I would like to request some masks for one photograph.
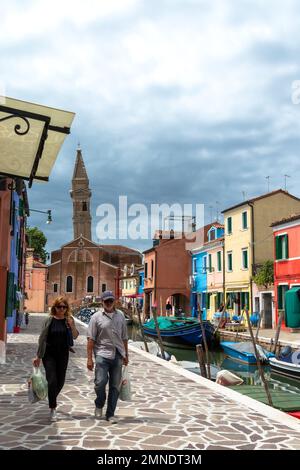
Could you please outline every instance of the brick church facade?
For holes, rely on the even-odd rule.
[[[118,298],[119,294],[119,279],[122,268],[129,264],[142,264],[142,255],[138,251],[122,245],[100,245],[91,241],[91,219],[90,206],[91,192],[88,178],[81,151],[78,148],[72,181],[72,189],[70,193],[73,203],[73,223],[74,239],[51,253],[51,263],[48,269],[48,276],[46,302],[47,307],[51,306],[54,299],[58,296],[62,295],[66,296],[71,304],[80,302],[85,297],[99,297],[104,290],[112,290]]]

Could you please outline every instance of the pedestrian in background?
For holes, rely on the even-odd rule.
[[[71,314],[69,304],[67,299],[63,297],[58,297],[54,302],[51,308],[50,315],[45,321],[39,338],[37,355],[33,362],[34,367],[39,367],[42,360],[46,373],[46,377],[48,384],[48,399],[50,411],[50,421],[56,421],[57,397],[64,386],[65,378],[69,357],[69,350],[72,345],[73,339],[77,338],[79,334],[76,328],[74,320]]]

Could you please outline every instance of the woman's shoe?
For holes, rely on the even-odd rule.
[[[50,412],[50,421],[53,422],[57,421],[57,418],[56,409],[51,409]]]

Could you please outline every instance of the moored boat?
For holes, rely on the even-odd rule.
[[[201,326],[198,320],[194,318],[185,318],[183,319],[160,316],[157,319],[160,331],[160,333],[163,343],[185,347],[193,347],[198,344],[201,344],[203,340]],[[152,319],[143,325],[144,333],[150,337],[157,338],[157,333],[154,320]],[[203,327],[205,332],[207,344],[210,344],[214,333],[214,326],[208,321],[203,321]]]
[[[236,361],[248,364],[256,364],[256,359],[252,342],[221,342],[220,345],[224,351],[227,356]],[[265,363],[269,363],[269,358],[274,357],[274,354],[264,349],[260,345],[256,345],[261,361]]]

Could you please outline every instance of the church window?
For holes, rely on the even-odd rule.
[[[93,292],[93,276],[88,276],[87,281],[87,292]]]
[[[102,292],[105,292],[107,290],[106,287],[106,283],[103,283],[102,286]]]
[[[53,292],[56,293],[58,292],[58,285],[59,284],[55,283],[53,285]]]
[[[72,292],[73,290],[73,280],[72,276],[67,276],[66,283],[66,292]]]
[[[82,211],[87,211],[88,210],[87,207],[87,202],[83,202],[82,205]]]

